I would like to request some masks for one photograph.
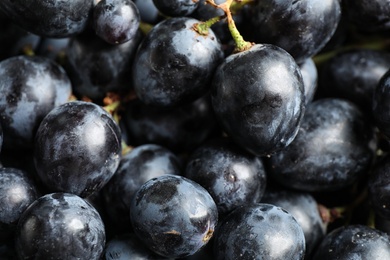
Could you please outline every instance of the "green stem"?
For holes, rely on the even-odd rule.
[[[210,27],[221,20],[225,16],[216,16],[218,17],[214,17],[206,21],[194,24],[193,27],[194,30],[200,34],[205,36],[208,35],[209,29]]]

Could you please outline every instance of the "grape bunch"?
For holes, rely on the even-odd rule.
[[[385,0],[74,0],[0,0],[0,259],[84,259],[88,260],[149,259],[207,260],[212,259],[265,259],[269,260],[366,259],[382,260],[390,257],[390,4]]]

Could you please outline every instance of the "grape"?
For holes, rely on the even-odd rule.
[[[305,109],[305,102],[303,81],[299,67],[290,55],[282,49],[273,45],[262,45],[258,44],[246,51],[231,55],[218,67],[213,79],[211,96],[214,110],[222,128],[238,145],[257,156],[269,155],[281,150],[290,144],[297,134]]]
[[[158,10],[154,4],[153,0],[134,0],[133,2],[135,3],[139,11],[140,15],[142,21],[147,23],[154,24],[158,23],[161,19],[161,17]]]
[[[286,50],[295,58],[298,63],[302,62],[306,59],[311,57],[319,52],[329,40],[335,31],[341,17],[341,8],[338,0],[305,0],[295,1],[259,0],[254,7],[250,10],[251,14],[250,18],[253,28],[253,32],[256,42],[261,43],[268,43],[276,45]]]
[[[200,0],[153,0],[154,3],[158,10],[162,13],[167,16],[186,16],[191,14],[196,10],[199,5]]]
[[[350,226],[341,227],[331,232],[324,238],[312,259],[321,260],[336,259],[340,260],[361,259],[370,259],[375,260],[390,259],[390,237],[386,234],[378,230],[362,225],[348,225]]]
[[[390,5],[388,1],[384,0],[377,0],[373,1],[367,0],[343,0],[344,10],[345,8],[346,15],[353,25],[354,24],[359,30],[374,31],[385,31],[390,29]]]
[[[246,204],[254,203],[259,201],[265,190],[266,184],[266,174],[261,160],[253,155],[248,153],[227,139],[217,139],[200,146],[193,152],[188,160],[184,176],[200,184],[210,193],[217,205],[220,216],[228,213],[239,206]]]
[[[222,259],[226,260],[235,259],[274,259],[295,260],[304,259],[305,253],[305,240],[303,231],[293,216],[281,208],[270,204],[258,203],[239,207],[227,216],[220,225],[216,232],[214,245],[215,259]]]
[[[306,249],[305,258],[309,259],[314,251],[325,235],[327,227],[323,221],[320,214],[317,203],[313,196],[309,193],[278,189],[271,189],[266,191],[261,199],[261,203],[268,203],[282,208],[288,211],[297,221],[302,228],[303,232],[304,232]]]
[[[66,51],[68,61],[65,67],[72,81],[73,90],[75,95],[81,97],[85,96],[97,103],[101,104],[107,92],[116,92],[122,94],[127,94],[131,88],[131,79],[128,77],[131,72],[131,67],[136,50],[141,40],[141,36],[140,32],[128,42],[114,46],[105,42],[95,35],[86,32],[76,37],[72,37]]]
[[[181,172],[179,160],[175,155],[164,147],[152,144],[146,144],[137,147],[121,158],[120,164],[116,172],[112,178],[103,189],[103,194],[108,213],[113,221],[112,222],[122,230],[131,229],[129,210],[131,200],[137,190],[147,181],[153,178],[164,175],[171,174],[179,175]]]
[[[358,49],[356,50],[345,51],[338,54],[328,61],[322,68],[320,74],[320,87],[326,96],[337,97],[351,100],[353,102],[363,109],[369,115],[371,115],[372,103],[372,97],[375,89],[381,78],[387,71],[390,67],[390,54],[383,51],[364,49]]]
[[[321,99],[309,104],[298,134],[295,139],[287,148],[271,157],[270,176],[287,187],[308,191],[332,191],[344,188],[355,182],[367,173],[374,157],[374,152],[371,146],[374,141],[374,134],[373,129],[364,115],[357,106],[346,100],[328,98],[330,99]]]
[[[65,1],[55,0],[51,1],[31,0],[2,0],[0,3],[0,11],[5,13],[7,17],[27,31],[32,32],[41,36],[58,38],[70,36],[82,32],[86,27],[93,6],[92,4],[92,0],[79,0]]]
[[[140,17],[138,9],[134,2],[130,0],[101,0],[94,8],[93,20],[94,22],[94,29],[97,35],[103,39],[107,42],[113,44],[120,44],[128,41],[132,39],[137,33],[140,22]]]
[[[217,224],[218,218],[217,208],[210,194],[202,187],[198,184],[190,180],[180,176],[170,175],[166,175],[152,179],[141,186],[134,197],[131,203],[130,210],[131,221],[134,231],[149,249],[162,256],[175,258],[188,256],[193,254],[200,250],[210,239]]]
[[[102,254],[105,244],[105,234],[104,225],[96,209],[84,200],[74,194],[62,193],[47,194],[34,201],[22,215],[17,227],[16,238],[16,249],[19,259],[94,259],[99,260]]]
[[[178,17],[180,18],[173,18],[162,21],[151,30],[140,45],[135,58],[132,74],[134,89],[139,99],[146,104],[155,106],[166,107],[170,107],[191,102],[199,98],[207,93],[213,72],[221,60],[223,55],[220,43],[210,29],[207,36],[198,34],[192,27],[200,21],[192,18]]]
[[[7,59],[0,62],[0,89],[2,94],[0,97],[0,121],[2,125],[4,133],[4,148],[13,150],[22,149],[31,149],[33,145],[33,141],[35,132],[41,121],[53,108],[68,101],[71,93],[71,83],[66,73],[62,67],[56,63],[46,58],[38,56],[34,57],[26,56],[16,56]]]
[[[92,103],[80,101],[74,101],[62,105],[55,108],[44,118],[39,127],[35,139],[34,160],[38,176],[45,185],[52,191],[62,191],[78,195],[82,197],[86,197],[99,190],[108,182],[115,172],[119,164],[121,151],[121,144],[120,131],[118,126],[112,118],[104,109],[97,105]]]
[[[11,238],[21,215],[26,210],[28,206],[38,198],[38,189],[31,177],[24,171],[14,168],[4,168],[0,168],[0,209],[1,207],[0,216],[0,244],[10,238]]]

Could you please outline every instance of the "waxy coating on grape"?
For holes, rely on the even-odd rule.
[[[137,192],[132,201],[130,208],[131,221],[134,231],[137,235],[151,250],[160,255],[167,257],[175,258],[188,256],[194,254],[207,244],[212,236],[216,227],[218,220],[218,215],[217,206],[208,192],[200,185],[182,176],[166,175],[152,179],[144,184]]]
[[[201,35],[192,28],[200,21],[192,18],[180,17],[165,20],[156,25],[146,36],[140,45],[135,58],[132,74],[133,84],[136,93],[139,99],[146,104],[155,106],[166,107],[170,107],[182,104],[186,104],[199,98],[207,93],[212,76],[216,67],[222,59],[223,55],[221,44],[210,28],[207,35]]]
[[[281,150],[290,144],[297,134],[305,109],[305,101],[303,81],[299,67],[291,56],[284,50],[276,46],[267,44],[263,45],[257,44],[246,51],[231,55],[217,68],[212,84],[212,104],[217,118],[222,128],[235,142],[246,150],[258,156],[269,155]]]
[[[16,251],[20,259],[81,259],[98,260],[102,255],[106,240],[104,224],[99,214],[94,207],[81,198],[73,194],[63,193],[54,193],[44,195],[32,203],[28,209],[23,213],[18,224],[16,235]]]
[[[119,127],[108,112],[101,107],[93,103],[81,101],[74,101],[62,105],[55,108],[44,118],[39,127],[35,139],[34,160],[38,176],[43,183],[52,191],[61,191],[75,194],[82,197],[86,197],[99,190],[109,181],[115,172],[119,164],[121,153],[121,140]]]

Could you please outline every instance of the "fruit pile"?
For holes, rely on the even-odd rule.
[[[349,259],[390,259],[390,56],[389,52],[390,4],[385,0],[73,0],[0,0],[0,259],[256,259],[288,260]]]

